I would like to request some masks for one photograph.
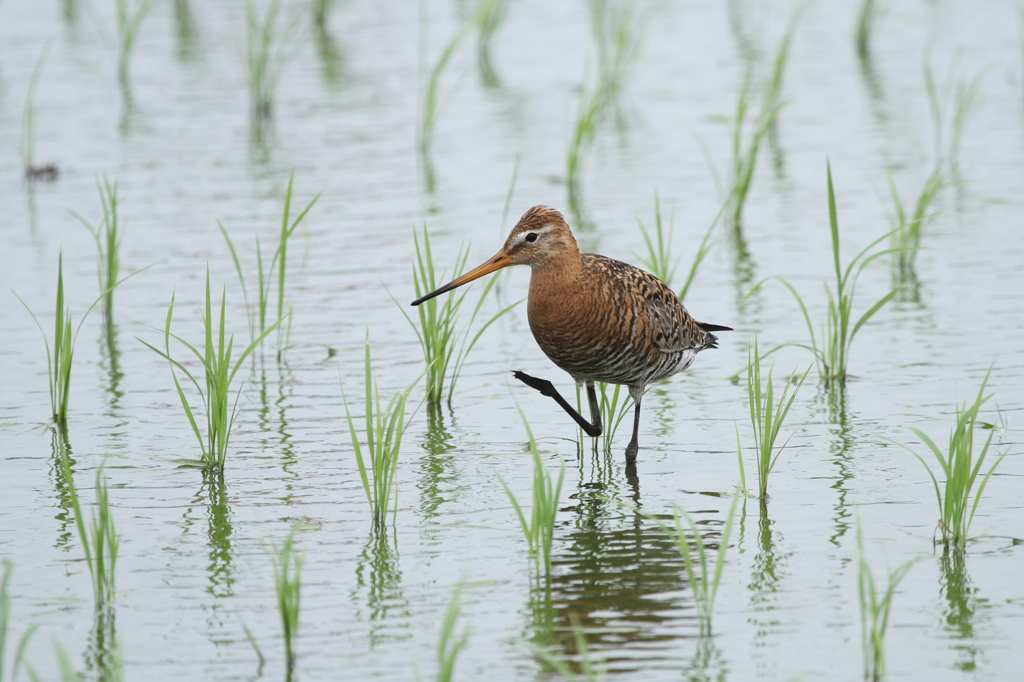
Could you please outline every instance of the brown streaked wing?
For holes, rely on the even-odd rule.
[[[583,254],[594,259],[592,262],[610,273],[625,286],[640,316],[648,319],[651,326],[651,342],[659,352],[672,353],[687,350],[699,350],[707,347],[708,335],[690,315],[674,291],[652,274],[626,263],[595,254]]]

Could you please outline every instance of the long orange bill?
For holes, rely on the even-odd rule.
[[[483,264],[456,279],[428,294],[412,302],[411,306],[417,306],[426,301],[456,288],[502,268],[512,265],[509,256],[502,250]]]

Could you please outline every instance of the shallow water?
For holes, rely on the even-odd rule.
[[[613,679],[860,679],[861,662],[855,523],[859,517],[875,574],[921,556],[895,597],[886,650],[891,680],[1014,680],[1024,647],[1020,551],[1010,538],[1022,536],[1020,430],[1024,375],[1024,250],[1021,237],[1024,118],[1021,42],[1014,3],[898,3],[882,20],[873,41],[874,81],[866,77],[852,44],[854,7],[807,3],[796,28],[775,144],[762,153],[742,228],[750,258],[742,263],[723,226],[686,302],[696,317],[738,330],[646,397],[639,466],[631,473],[621,461],[629,424],[621,428],[610,455],[576,444],[573,423],[507,374],[514,368],[572,387],[535,347],[521,305],[486,333],[467,361],[451,410],[417,410],[402,450],[397,518],[384,535],[373,533],[346,426],[339,377],[358,396],[367,330],[383,394],[400,391],[423,369],[419,346],[397,305],[412,299],[412,229],[428,225],[438,266],[448,266],[466,242],[474,265],[497,250],[518,213],[539,202],[566,209],[565,158],[583,76],[595,57],[584,3],[514,2],[494,47],[501,89],[480,86],[471,40],[462,45],[446,75],[432,156],[438,187],[427,194],[416,149],[417,109],[425,73],[469,10],[467,3],[429,3],[426,21],[403,3],[345,2],[331,10],[329,43],[300,32],[279,87],[272,126],[260,140],[252,135],[243,67],[244,11],[238,3],[189,3],[192,31],[183,30],[171,3],[158,4],[141,31],[126,104],[116,78],[113,3],[80,3],[71,23],[58,4],[9,0],[0,5],[0,289],[17,291],[49,330],[59,252],[76,322],[97,294],[93,239],[68,210],[98,220],[97,176],[118,180],[127,229],[122,258],[127,273],[152,264],[115,294],[116,367],[103,344],[102,314],[89,315],[77,340],[69,430],[77,483],[88,501],[95,471],[105,460],[121,543],[115,622],[127,679],[255,679],[259,664],[243,628],[248,627],[267,657],[265,679],[285,674],[268,546],[295,528],[306,556],[298,676],[305,679],[431,679],[438,629],[456,585],[463,584],[461,625],[471,633],[456,678],[545,679],[528,641],[543,626],[544,594],[531,587],[526,547],[499,476],[523,499],[529,496],[532,469],[516,398],[552,467],[567,467],[557,531],[550,603],[557,641],[572,654],[569,614],[579,615],[592,651],[606,661]],[[667,515],[674,503],[695,514],[713,541],[725,517],[736,480],[735,424],[751,452],[745,388],[727,379],[745,363],[747,345],[756,333],[763,348],[808,339],[798,306],[778,283],[745,297],[761,278],[786,276],[822,314],[821,282],[831,275],[824,166],[831,161],[847,258],[888,230],[886,173],[911,198],[932,166],[933,138],[921,64],[928,45],[937,79],[985,72],[959,155],[960,184],[944,193],[917,262],[919,293],[886,307],[857,336],[845,400],[837,403],[810,377],[790,414],[791,441],[772,476],[766,512],[753,499],[741,507],[716,608],[713,640],[702,639],[682,559],[663,531],[619,502]],[[590,229],[577,232],[585,248],[636,263],[644,245],[635,218],[652,224],[655,191],[673,222],[685,269],[721,200],[699,144],[722,175],[730,162],[729,125],[743,71],[742,35],[770,55],[793,7],[737,2],[739,25],[718,2],[643,5],[645,40],[621,101],[625,127],[603,126],[584,168],[583,193]],[[47,678],[57,674],[53,638],[85,669],[93,620],[89,578],[53,466],[44,349],[36,325],[12,294],[0,295],[0,433],[3,439],[0,555],[11,559],[14,632],[40,624],[27,656]],[[165,362],[135,339],[157,343],[173,291],[178,334],[197,339],[206,266],[217,289],[226,285],[233,329],[247,337],[241,290],[216,220],[223,222],[248,266],[255,262],[254,233],[272,244],[289,176],[294,172],[297,205],[322,194],[293,246],[287,293],[295,312],[290,346],[279,364],[270,351],[246,384],[223,487],[176,463],[199,454]],[[988,368],[1004,426],[995,440],[1008,454],[985,492],[966,557],[953,562],[932,551],[937,505],[924,467],[893,441],[917,446],[910,426],[945,439],[956,401],[972,396]],[[60,166],[58,181],[25,183],[18,150],[25,90],[45,42],[53,44],[37,93],[38,161]],[[857,292],[861,310],[889,290],[891,270],[883,259],[864,273]],[[528,273],[514,268],[503,280],[488,313],[525,295]],[[792,347],[775,355],[779,374],[810,365],[808,353]],[[517,158],[518,175],[508,220],[500,219]]]

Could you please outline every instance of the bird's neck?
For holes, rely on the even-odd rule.
[[[553,311],[561,308],[570,302],[579,292],[578,281],[583,268],[581,255],[578,249],[572,249],[552,256],[533,266],[530,284],[528,306],[532,314],[544,315],[542,311]]]

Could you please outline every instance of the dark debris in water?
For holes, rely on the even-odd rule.
[[[53,163],[39,166],[28,166],[25,170],[25,178],[31,181],[37,181],[53,182],[57,180],[60,172],[57,165]]]

